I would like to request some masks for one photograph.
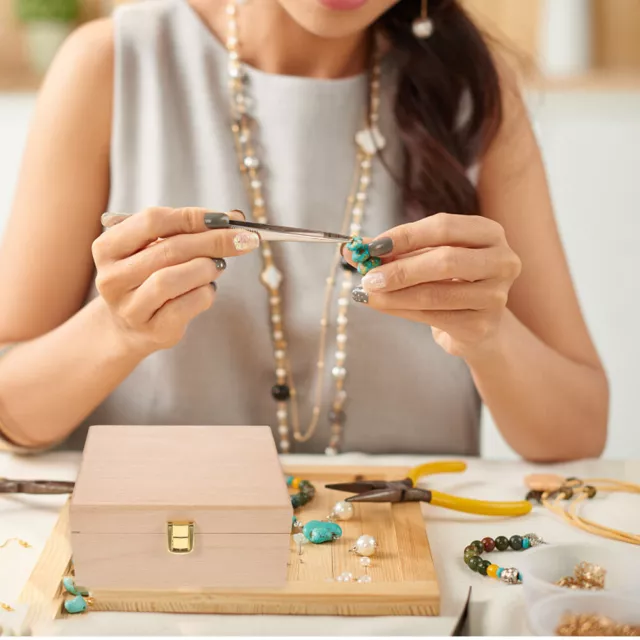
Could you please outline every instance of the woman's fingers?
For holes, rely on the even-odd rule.
[[[103,233],[93,244],[93,254],[98,268],[106,263],[126,258],[142,250],[159,239],[165,239],[175,236],[197,234],[208,231],[208,227],[205,223],[205,217],[208,211],[200,208],[192,208],[174,209],[162,207],[155,207],[140,212],[125,219]],[[232,211],[225,215],[233,219],[244,219],[240,211]],[[228,230],[223,232],[230,235],[239,233]]]
[[[497,277],[504,268],[504,247],[495,247],[481,250],[446,246],[436,248],[430,251],[397,260],[383,265],[368,273],[362,280],[362,286],[369,293],[380,291],[389,292],[416,286],[420,284],[452,280],[459,280],[469,282],[476,282]]]
[[[158,310],[149,323],[151,331],[160,343],[164,342],[163,336],[167,336],[166,341],[170,344],[180,340],[190,321],[211,307],[215,299],[216,294],[213,286],[206,284],[166,303]],[[181,335],[175,335],[178,327]]]
[[[366,302],[370,307],[380,310],[437,311],[482,310],[505,304],[507,294],[500,288],[484,282],[473,283],[453,282],[439,282],[422,284],[388,293],[378,292],[366,294]],[[355,294],[364,302],[361,295]]]
[[[504,229],[497,223],[481,216],[461,215],[440,213],[412,223],[403,224],[384,233],[373,241],[373,245],[380,244],[384,239],[387,244],[391,243],[394,248],[384,257],[394,257],[419,251],[429,247],[453,247],[484,248],[494,246],[504,242]]]
[[[133,326],[138,326],[148,322],[159,309],[166,303],[183,295],[188,292],[216,281],[222,271],[220,261],[207,258],[197,258],[187,262],[156,271],[127,297],[122,312]]]

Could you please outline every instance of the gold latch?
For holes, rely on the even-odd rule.
[[[189,553],[193,550],[194,542],[194,524],[187,522],[169,522],[167,526],[168,538],[168,546],[169,552],[176,554],[185,554]]]

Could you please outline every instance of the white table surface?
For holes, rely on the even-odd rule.
[[[527,635],[521,586],[512,586],[472,573],[464,564],[461,551],[474,539],[536,532],[551,543],[583,542],[628,547],[620,543],[598,538],[569,526],[541,508],[535,508],[531,514],[518,519],[490,518],[457,513],[426,505],[424,509],[429,538],[442,595],[441,620],[415,617],[359,618],[272,616],[216,616],[160,614],[89,613],[35,632],[51,635],[264,635],[278,636],[295,635],[393,635],[404,636],[449,635],[471,585],[470,634],[475,635]],[[536,466],[518,462],[497,462],[469,459],[466,473],[431,476],[428,487],[479,499],[520,500],[526,491],[523,480],[527,473],[549,471],[568,476],[613,478],[640,483],[640,461],[586,461],[555,466]],[[10,537],[22,538],[33,544],[34,549],[24,549],[14,544],[0,550],[0,601],[14,605],[56,521],[65,497],[0,496],[0,542]],[[13,457],[0,453],[0,477],[38,479],[74,480],[80,459],[76,453],[54,453],[35,458]],[[586,506],[585,515],[597,521],[628,531],[640,532],[640,496],[611,494],[598,497]],[[347,454],[330,458],[319,456],[283,456],[283,464],[345,464],[411,466],[426,460],[410,456],[375,456]],[[0,626],[18,625],[21,611],[1,615]]]

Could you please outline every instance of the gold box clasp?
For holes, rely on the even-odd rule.
[[[167,523],[168,545],[169,552],[176,554],[186,554],[192,552],[194,545],[194,523],[186,522],[171,522]]]

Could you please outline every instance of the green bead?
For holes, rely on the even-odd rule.
[[[484,550],[484,546],[482,542],[478,540],[474,540],[469,546],[475,548],[478,554],[482,554]]]
[[[311,542],[315,544],[319,544],[337,539],[342,536],[342,530],[340,526],[332,522],[319,521],[313,520],[305,524],[303,531],[304,536]]]
[[[490,566],[491,562],[487,560],[482,560],[480,566],[479,564],[478,572],[482,575],[487,575],[487,568]]]
[[[477,556],[478,554],[475,548],[469,546],[469,547],[465,548],[464,553],[465,562],[469,557]]]
[[[515,535],[510,538],[509,543],[512,549],[516,551],[518,551],[522,549],[522,537],[517,535]]]
[[[471,558],[470,557],[468,564],[469,568],[476,572],[478,572],[480,567],[483,563],[483,561],[479,556],[475,556]]]
[[[496,538],[495,539],[495,544],[496,548],[500,551],[504,551],[508,549],[509,547],[509,539],[504,536],[500,536]]]

